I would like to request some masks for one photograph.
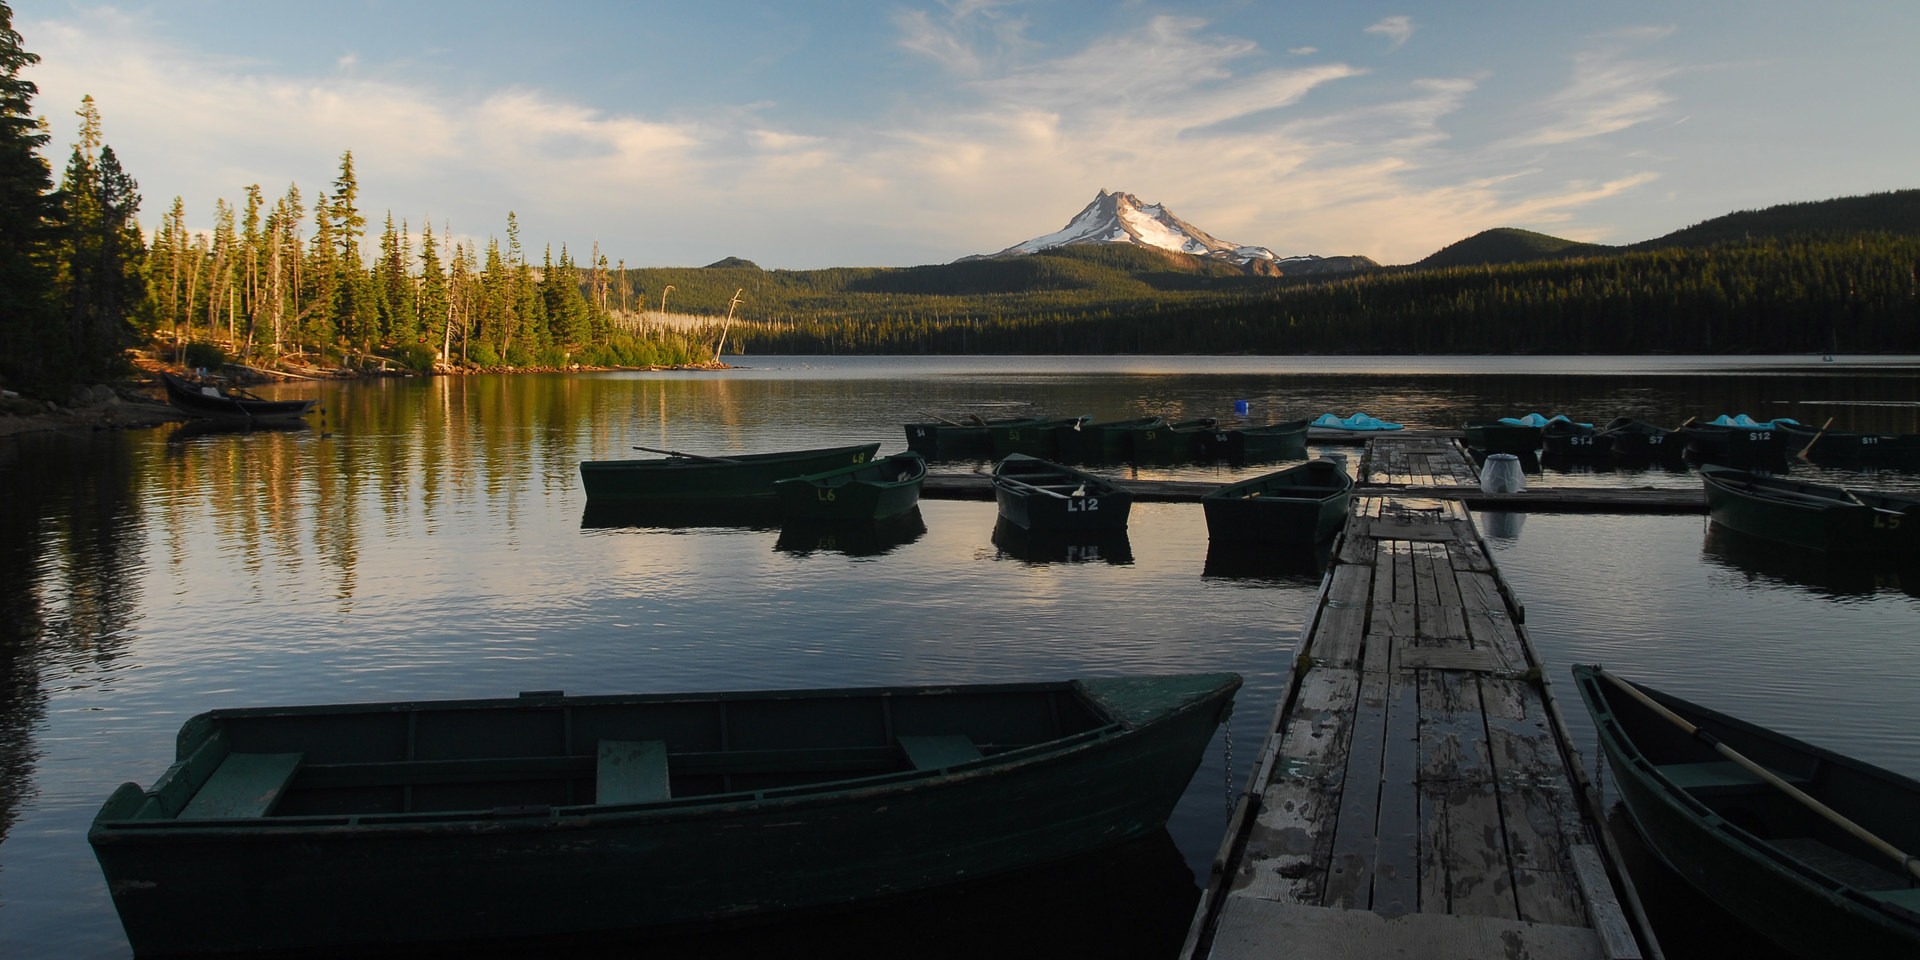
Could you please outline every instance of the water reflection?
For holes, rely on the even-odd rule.
[[[1726,957],[1739,957],[1748,960],[1789,960],[1792,956],[1739,921],[1673,870],[1645,843],[1622,804],[1615,802],[1607,815],[1607,829],[1612,835],[1626,869],[1634,883],[1664,955],[1672,960],[1715,960]]]
[[[198,438],[273,433],[302,433],[312,431],[312,426],[304,420],[273,420],[257,422],[203,419],[187,421],[168,431],[167,440],[170,444],[190,442]]]
[[[805,556],[815,552],[835,552],[854,557],[875,557],[914,542],[926,534],[927,529],[919,509],[915,507],[903,513],[879,521],[824,521],[788,520],[783,525],[774,549]]]
[[[1277,583],[1284,582],[1317,583],[1324,573],[1331,558],[1335,541],[1330,539],[1317,545],[1289,544],[1264,544],[1211,540],[1208,546],[1203,573],[1204,577]]]
[[[1478,514],[1478,526],[1485,538],[1492,541],[1507,542],[1518,540],[1526,521],[1527,513],[1515,511],[1485,511]]]
[[[613,960],[644,956],[753,960],[775,957],[893,958],[904,956],[964,960],[1001,955],[1052,957],[1168,957],[1177,954],[1201,891],[1171,836],[1163,829],[1124,844],[1021,873],[796,918],[725,922],[677,930],[581,940],[465,944],[359,954],[412,960],[552,956]]]
[[[587,501],[582,515],[581,526],[583,530],[606,529],[664,529],[731,528],[764,530],[781,526],[782,518],[778,501],[767,499],[763,501],[738,501],[724,502],[702,501],[613,502]]]
[[[1920,557],[1831,554],[1758,538],[1715,523],[1708,523],[1701,554],[1709,563],[1741,573],[1749,582],[1799,588],[1834,599],[1870,595],[1881,590],[1903,591],[1920,598]]]
[[[1,447],[0,495],[0,841],[4,839],[35,790],[33,772],[40,756],[33,730],[44,721],[50,692],[43,687],[42,672],[55,671],[66,684],[98,682],[124,654],[129,627],[141,602],[137,565],[144,542],[142,517],[135,498],[136,472],[125,445],[82,436],[48,434],[19,437]]]
[[[1127,531],[1068,533],[1048,531],[1031,531],[1002,519],[997,520],[990,539],[1001,554],[1031,564],[1104,562],[1113,565],[1132,565],[1134,559]]]

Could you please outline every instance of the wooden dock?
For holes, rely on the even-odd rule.
[[[1482,492],[1468,464],[1465,474],[1458,474],[1458,464],[1447,477],[1375,469],[1374,475],[1357,478],[1389,493],[1417,490],[1420,496],[1457,502],[1478,509],[1536,512],[1579,512],[1704,514],[1707,506],[1702,489],[1616,488],[1582,487],[1559,488],[1535,487],[1519,493],[1490,494]],[[930,473],[923,484],[922,498],[945,500],[993,500],[990,477],[984,473]],[[1117,482],[1140,502],[1196,502],[1221,484],[1195,481],[1127,480]],[[1394,446],[1410,443],[1397,437]],[[1437,445],[1451,445],[1443,439]]]
[[[1353,509],[1300,642],[1294,674],[1233,817],[1181,956],[1214,960],[1253,958],[1624,958],[1659,955],[1616,864],[1597,806],[1515,602],[1460,501],[1428,495],[1471,482],[1474,469],[1457,443],[1445,439],[1397,438],[1372,441],[1357,478],[1393,488],[1356,488]]]

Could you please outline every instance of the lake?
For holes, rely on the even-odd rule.
[[[1018,941],[1068,955],[1095,945],[1111,955],[1166,956],[1178,938],[1281,689],[1318,582],[1313,573],[1209,567],[1206,527],[1197,504],[1137,504],[1125,543],[1096,554],[1034,558],[994,542],[991,502],[923,501],[918,519],[872,542],[784,535],[778,527],[602,526],[585,512],[579,461],[635,457],[634,445],[715,455],[881,440],[883,454],[904,448],[903,423],[946,415],[1019,413],[1231,418],[1244,400],[1251,423],[1358,411],[1424,428],[1536,412],[1601,422],[1623,414],[1666,425],[1735,412],[1880,432],[1920,433],[1920,362],[1912,358],[1075,357],[943,358],[735,357],[733,370],[454,377],[272,385],[263,396],[321,396],[324,408],[304,429],[209,434],[190,427],[0,438],[0,956],[125,957],[129,951],[84,835],[95,810],[121,781],[149,784],[167,767],[180,723],[210,707],[502,696],[540,688],[578,694],[1052,679],[1095,674],[1232,670],[1247,678],[1236,707],[1163,835],[1056,871],[863,915],[855,941],[838,922],[747,932],[700,952],[745,954],[817,940],[843,952],[884,952],[938,924],[955,955]],[[1894,566],[1823,564],[1729,537],[1699,516],[1480,514],[1475,518],[1527,612],[1527,622],[1591,767],[1597,752],[1566,671],[1573,662],[1602,661],[1623,675],[1916,777],[1920,766],[1920,574]],[[1698,487],[1692,470],[1601,466],[1535,473],[1529,485]],[[1884,489],[1920,490],[1920,476],[1795,467],[1796,477]],[[1114,477],[1233,481],[1271,467],[1113,468]],[[1676,943],[1701,922],[1689,912],[1673,921]]]

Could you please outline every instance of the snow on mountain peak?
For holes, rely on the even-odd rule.
[[[1063,229],[1019,243],[994,254],[964,259],[992,259],[1027,255],[1062,246],[1103,243],[1131,244],[1232,263],[1251,273],[1270,275],[1339,272],[1378,266],[1367,257],[1322,257],[1311,255],[1281,257],[1265,246],[1235,244],[1219,239],[1178,217],[1162,204],[1145,204],[1132,194],[1101,188],[1093,201],[1072,218]]]

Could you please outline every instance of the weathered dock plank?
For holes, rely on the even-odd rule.
[[[1474,530],[1465,498],[1438,496],[1472,472],[1458,443],[1416,438],[1374,442],[1360,462],[1362,477],[1400,485],[1357,495],[1300,649],[1293,686],[1270,732],[1265,761],[1241,803],[1250,812],[1229,839],[1189,935],[1186,956],[1229,960],[1277,955],[1309,958],[1361,956],[1526,956],[1542,960],[1638,957],[1650,937],[1628,922],[1600,856],[1597,810],[1525,634],[1524,614]]]

